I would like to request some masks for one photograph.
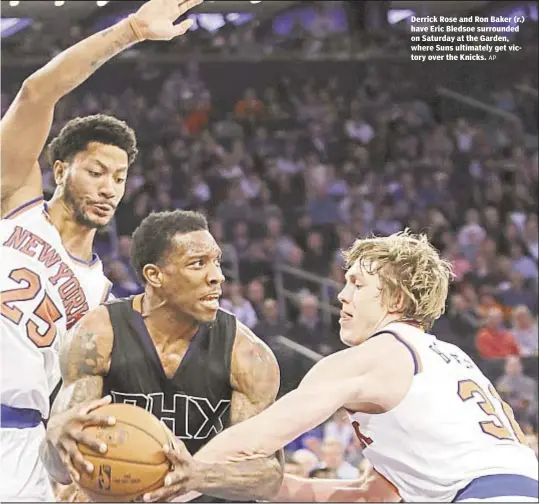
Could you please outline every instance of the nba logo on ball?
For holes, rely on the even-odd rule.
[[[106,491],[110,491],[111,487],[111,466],[109,465],[101,464],[99,467],[98,485],[100,489]]]

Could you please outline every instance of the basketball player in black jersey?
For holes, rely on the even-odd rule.
[[[198,501],[270,499],[279,490],[283,472],[280,454],[263,459],[213,464],[197,459],[196,452],[222,430],[257,414],[273,403],[279,389],[279,367],[271,350],[231,314],[219,309],[218,300],[224,278],[220,265],[221,251],[209,231],[205,217],[199,213],[178,211],[150,214],[134,233],[132,262],[145,286],[144,294],[102,305],[86,314],[69,334],[61,350],[63,386],[54,405],[41,455],[50,474],[58,483],[66,484],[79,479],[81,471],[92,472],[94,468],[84,460],[77,448],[77,441],[99,451],[100,444],[81,432],[85,424],[94,422],[98,412],[92,414],[87,402],[110,395],[113,402],[136,403],[161,419],[177,439],[175,454],[181,453],[184,473],[181,495],[190,490]],[[174,497],[174,488],[162,487],[158,496]]]

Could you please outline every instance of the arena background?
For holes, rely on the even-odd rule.
[[[57,105],[52,135],[71,117],[104,112],[127,121],[137,132],[141,154],[130,172],[127,192],[112,224],[98,235],[96,246],[118,297],[140,292],[140,286],[129,263],[130,234],[150,211],[179,208],[201,210],[210,218],[211,230],[224,251],[224,268],[228,279],[222,304],[272,347],[282,368],[281,394],[291,390],[317,359],[339,349],[336,296],[345,277],[340,249],[350,246],[354,238],[372,233],[386,235],[405,228],[427,232],[438,249],[453,262],[456,274],[446,312],[431,331],[440,338],[457,344],[472,356],[507,399],[537,452],[538,255],[537,54],[537,2],[420,2],[206,1],[191,14],[196,23],[189,35],[170,43],[145,42],[115,58]],[[1,103],[3,114],[26,76],[63,49],[133,12],[142,2],[2,1]],[[523,15],[527,19],[513,40],[524,48],[519,53],[505,53],[492,62],[440,62],[427,64],[410,61],[409,26],[410,15]],[[361,449],[350,426],[339,415],[287,447],[287,470],[303,474],[354,479],[362,466]],[[55,190],[50,167],[44,155],[40,158],[47,197]]]

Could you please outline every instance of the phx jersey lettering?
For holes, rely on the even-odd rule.
[[[111,394],[113,402],[134,404],[144,408],[165,423],[175,436],[182,440],[191,454],[195,453],[211,439],[229,425],[232,390],[230,384],[230,371],[232,351],[236,330],[236,317],[219,309],[215,323],[202,325],[192,340],[187,351],[174,375],[169,379],[166,375],[140,312],[140,296],[130,298],[112,301],[106,304],[113,328],[114,340],[109,373],[104,379],[103,395]],[[202,496],[194,500],[198,502],[225,502],[214,497]]]
[[[474,487],[479,492],[500,492],[498,496],[525,496],[527,493],[506,493],[534,486],[537,492],[538,461],[514,418],[511,408],[503,402],[489,380],[462,350],[408,324],[391,323],[378,333],[391,333],[411,349],[415,362],[416,372],[407,395],[394,409],[382,414],[352,413],[350,420],[364,448],[364,454],[378,472],[396,487],[405,502],[448,502],[465,499],[464,492],[461,497],[459,491],[478,478],[496,475],[510,475],[507,485],[516,483],[513,490],[506,487],[498,491],[489,479],[489,488]]]
[[[49,396],[59,380],[58,350],[61,336],[86,312],[106,300],[110,292],[111,284],[104,275],[101,261],[96,256],[90,264],[74,258],[66,251],[59,233],[49,219],[45,202],[38,198],[13,211],[0,221],[0,234],[1,254],[0,269],[2,354],[1,358],[2,380],[1,399],[3,415],[2,426],[2,483],[0,487],[0,497],[42,500],[50,497],[47,478],[39,460],[38,449],[45,430],[40,420],[49,417]],[[11,407],[18,416],[21,409],[29,410],[33,420],[24,428],[6,421]]]

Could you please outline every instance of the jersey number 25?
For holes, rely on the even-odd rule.
[[[22,287],[3,291],[0,293],[1,299],[0,309],[2,316],[19,326],[23,318],[23,311],[13,305],[14,303],[32,300],[41,293],[42,289],[41,281],[38,275],[27,268],[13,269],[8,276]],[[58,308],[45,291],[40,301],[33,314],[47,325],[44,332],[40,334],[38,326],[30,316],[25,325],[27,336],[36,346],[41,348],[50,346],[55,339],[57,330],[55,324],[62,316]]]

